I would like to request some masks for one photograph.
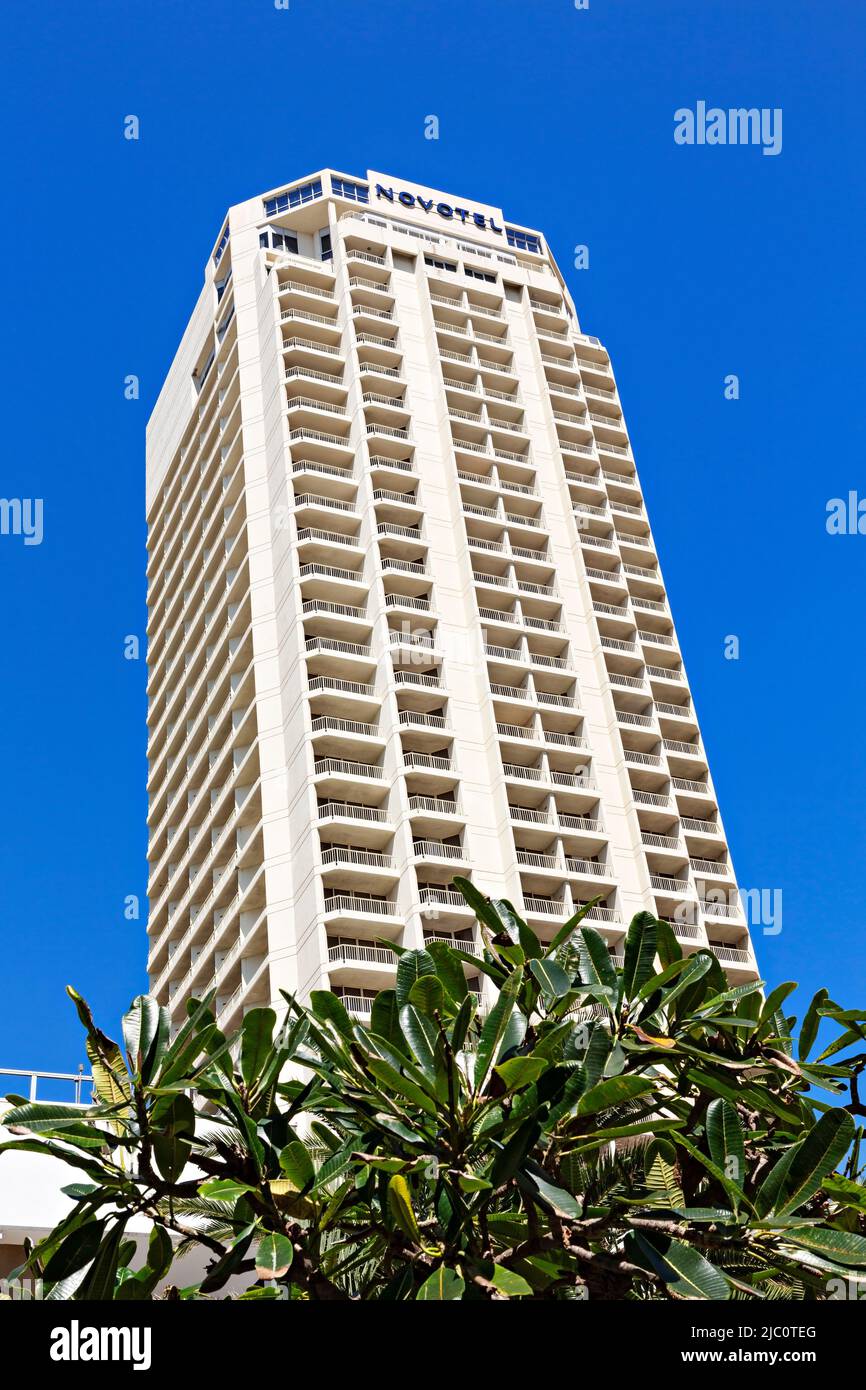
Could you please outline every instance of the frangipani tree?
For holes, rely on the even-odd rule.
[[[802,1020],[796,1052],[783,1006],[794,984],[763,993],[760,982],[731,987],[711,950],[684,957],[668,925],[643,912],[629,926],[622,969],[613,965],[603,938],[576,915],[543,944],[508,902],[486,900],[467,880],[456,881],[480,921],[485,950],[479,959],[438,941],[419,951],[396,948],[396,985],[376,997],[368,1025],[351,1016],[332,992],[314,992],[307,1007],[287,996],[282,1020],[269,1008],[252,1009],[235,1038],[219,1032],[210,997],[189,1002],[185,1024],[170,1042],[168,1012],[149,996],[138,997],[123,1021],[123,1047],[96,1028],[86,1003],[72,989],[94,1075],[95,1103],[87,1108],[13,1100],[4,1120],[9,1147],[60,1156],[75,1172],[72,1212],[29,1255],[28,1270],[42,1276],[50,1298],[148,1300],[168,1282],[168,1297],[223,1296],[232,1276],[243,1276],[246,1297],[328,1300],[824,1298],[835,1280],[866,1286],[866,1189],[861,1182],[858,1078],[866,1057],[866,1010],[842,1011],[820,991]],[[176,1252],[192,1240],[213,1253],[205,1279],[182,1290],[170,1285]],[[146,1259],[136,1265],[128,1224],[142,1214],[154,1224]],[[467,965],[487,977],[489,1004],[484,1010],[466,984]],[[822,1018],[837,1026],[837,1038],[810,1062]]]

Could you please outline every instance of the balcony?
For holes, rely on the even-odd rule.
[[[419,903],[421,915],[425,921],[434,920],[453,919],[462,923],[467,920],[474,920],[475,914],[461,893],[444,885],[432,884],[419,884]]]
[[[333,845],[322,849],[321,856],[322,873],[326,886],[326,892],[338,888],[375,890],[385,888],[399,876],[392,854],[342,845]]]
[[[552,873],[561,879],[564,875],[565,865],[561,857],[555,853],[548,853],[518,848],[515,851],[518,867]]]
[[[322,757],[314,760],[314,777],[317,793],[326,799],[325,804],[345,804],[346,793],[362,798],[366,795],[374,806],[381,795],[381,785],[384,778],[384,768],[380,765],[340,758]]]
[[[318,803],[318,812],[319,822],[334,819],[355,820],[375,824],[389,824],[390,818],[388,810],[380,806],[327,800]],[[366,765],[356,765],[367,771]],[[336,760],[325,760],[330,764]]]
[[[413,852],[416,859],[427,860],[441,860],[456,861],[466,865],[469,861],[467,854],[463,846],[433,839],[415,839],[413,843]]]
[[[349,1014],[364,1022],[370,1022],[373,1001],[375,996],[372,991],[365,994],[360,993],[334,990],[335,995],[339,998]]]
[[[690,865],[695,875],[718,877],[731,877],[731,866],[725,861],[693,857],[689,859]]]
[[[402,918],[396,902],[382,897],[355,893],[343,893],[333,894],[325,893],[324,912],[326,925],[335,926],[342,923],[353,925],[358,929],[360,925],[364,925],[393,930],[402,924]]]
[[[372,748],[384,747],[385,735],[376,724],[329,715],[313,715],[311,722],[311,730],[317,757],[323,756],[354,757],[363,762],[365,753],[369,754]]]
[[[425,933],[424,938],[425,949],[428,943],[442,943],[452,948],[480,958],[482,954],[482,949],[478,942],[471,938],[464,939],[454,934],[436,933]]]
[[[453,796],[434,796],[418,793],[411,793],[408,799],[413,835],[423,841],[429,835],[432,839],[436,839],[436,833],[456,836],[463,827],[464,819],[457,802]]]
[[[361,665],[373,674],[376,663],[370,646],[366,644],[325,637],[313,636],[306,639],[304,653],[306,657],[308,673],[312,674],[320,672],[327,675],[348,676],[359,671]]]
[[[363,607],[330,601],[317,597],[302,601],[302,614],[304,618],[304,630],[308,639],[315,637],[324,637],[330,640],[346,640],[351,645],[356,645],[349,640],[364,628],[369,631],[372,626]]]
[[[611,866],[592,859],[566,857],[566,866],[569,873],[578,877],[603,878],[610,878],[614,875]]]
[[[311,711],[315,719],[337,717],[342,725],[345,721],[343,715],[350,716],[349,722],[357,722],[350,717],[356,714],[362,722],[365,716],[377,716],[380,706],[380,698],[373,684],[327,675],[308,676],[308,691],[311,702]]]
[[[555,918],[564,923],[569,914],[567,903],[563,899],[545,897],[523,891],[524,913],[529,916],[541,916],[547,918]]]
[[[423,752],[433,752],[442,748],[443,736],[450,737],[451,731],[444,715],[440,713],[429,713],[412,709],[401,709],[398,714],[398,722],[403,737],[404,749]]]
[[[343,978],[345,974],[360,970],[366,974],[383,975],[383,987],[390,982],[397,965],[397,956],[387,948],[359,943],[339,943],[328,945],[328,957],[329,973],[332,978]]]

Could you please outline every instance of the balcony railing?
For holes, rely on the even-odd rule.
[[[600,877],[610,877],[612,872],[609,866],[596,861],[567,857],[566,864],[569,872],[580,875],[586,875]]]
[[[419,889],[419,901],[423,912],[431,908],[446,907],[455,908],[470,911],[469,906],[462,894],[455,890],[444,887],[438,887],[424,886]]]
[[[384,916],[398,916],[398,905],[390,900],[350,894],[336,894],[325,897],[325,913],[337,911],[348,913],[357,913]]]
[[[334,965],[343,962],[350,964],[366,964],[383,965],[396,970],[397,958],[394,953],[382,947],[346,944],[346,945],[337,944],[328,947],[328,959],[330,964]]]
[[[413,841],[413,850],[416,857],[429,858],[440,858],[466,861],[468,856],[462,846],[433,840],[422,839]]]
[[[312,719],[312,734],[332,732],[375,738],[379,736],[379,730],[376,725],[359,721],[328,716],[318,716]]]
[[[346,846],[336,846],[327,849],[322,852],[321,860],[323,867],[338,866],[345,866],[368,867],[393,870],[394,862],[392,855],[371,851],[354,849]]]
[[[523,895],[524,909],[528,912],[565,918],[567,914],[567,908],[565,903],[558,900],[548,899],[525,893]]]
[[[425,947],[428,942],[438,942],[446,944],[453,949],[462,951],[477,957],[481,957],[481,948],[477,942],[471,940],[467,941],[458,939],[451,935],[441,934],[427,934],[424,938]]]
[[[60,1082],[66,1091],[71,1086],[73,1098],[72,1103],[78,1105],[91,1103],[89,1095],[85,1098],[85,1090],[93,1085],[93,1076],[84,1073],[83,1066],[75,1073],[56,1073],[38,1070],[0,1068],[0,1077],[25,1078],[27,1083],[23,1087],[16,1083],[15,1087],[9,1089],[15,1093],[26,1093],[30,1102],[37,1101],[40,1082]]]
[[[694,896],[694,889],[688,880],[662,875],[650,874],[652,887],[661,892],[680,896],[685,895]]]
[[[319,803],[318,810],[318,816],[320,820],[334,817],[380,823],[388,823],[389,815],[387,811],[381,808],[364,806],[352,803],[333,801]]]
[[[351,760],[332,758],[315,759],[314,766],[314,772],[316,776],[323,775],[341,775],[353,778],[362,777],[376,779],[382,779],[384,775],[384,769],[377,765],[370,765]]]

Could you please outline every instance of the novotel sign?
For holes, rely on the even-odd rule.
[[[503,230],[492,217],[441,201],[437,202],[406,191],[400,191],[395,195],[393,187],[386,187],[380,184],[375,184],[374,189],[377,198],[386,200],[393,204],[395,200],[408,209],[419,208],[428,214],[433,213],[447,220],[458,219],[464,224],[469,223],[481,229],[490,231],[501,235]]]

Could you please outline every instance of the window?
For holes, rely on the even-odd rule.
[[[456,263],[447,262],[425,254],[424,259],[426,265],[451,272],[456,274],[457,268]]]
[[[215,281],[215,287],[217,294],[217,301],[220,302],[231,279],[231,269],[229,273],[221,279]]]
[[[267,249],[269,246],[276,250],[298,254],[298,239],[296,234],[280,229],[267,229],[260,234],[260,247]]]
[[[537,254],[541,254],[541,239],[529,233],[506,227],[506,235],[508,244],[518,249],[526,250]]]
[[[229,241],[229,227],[227,223],[214,253],[214,263],[218,264]]]
[[[472,268],[468,266],[464,266],[464,271],[467,276],[492,283],[496,282],[496,275],[493,273],[488,273]]]
[[[342,197],[349,200],[365,203],[369,203],[369,190],[367,186],[345,180],[331,177],[331,185],[333,196]]]
[[[227,316],[217,329],[217,337],[219,342],[221,343],[234,316],[235,309],[233,304]]]
[[[206,379],[215,358],[215,347],[212,346],[206,359],[203,364],[197,371],[193,373],[193,382],[197,391],[200,392]]]
[[[322,231],[320,234],[320,252],[322,261],[328,261],[332,260],[333,256],[330,231]]]
[[[416,259],[414,256],[392,250],[392,257],[394,269],[412,273],[415,267]]]
[[[268,218],[310,202],[322,196],[322,187],[321,180],[314,180],[309,183],[297,186],[274,198],[265,200],[265,213]]]

